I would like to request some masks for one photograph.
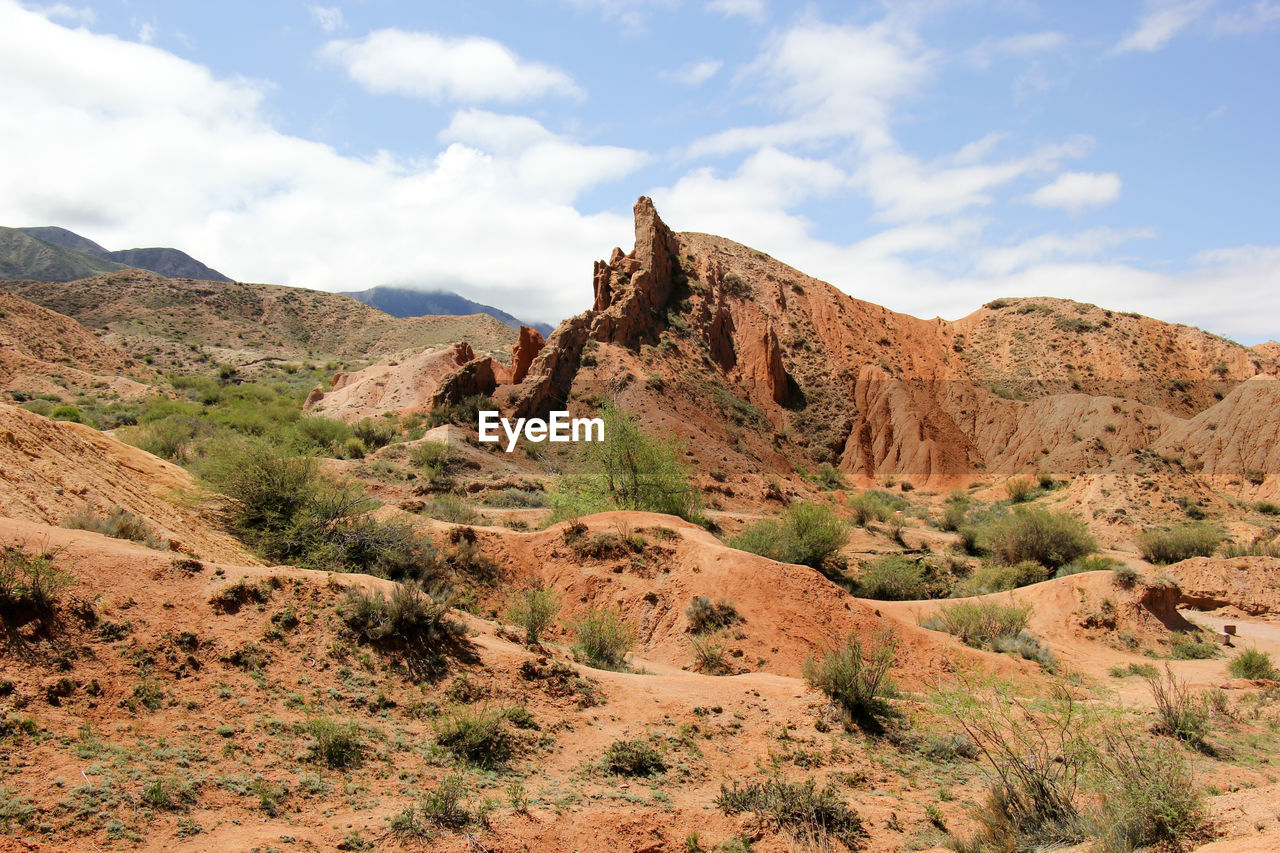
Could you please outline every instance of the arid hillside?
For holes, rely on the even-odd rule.
[[[0,281],[0,289],[72,318],[92,330],[105,331],[102,339],[157,367],[187,369],[211,362],[242,365],[269,359],[286,361],[338,359],[369,360],[408,350],[414,351],[466,340],[478,351],[497,351],[514,343],[517,332],[488,316],[395,318],[346,296],[283,286],[171,279],[140,270],[129,270],[66,283]]]

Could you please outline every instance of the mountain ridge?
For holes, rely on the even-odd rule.
[[[377,308],[395,317],[409,317],[427,315],[454,315],[486,313],[518,330],[522,325],[537,329],[544,337],[550,335],[554,328],[551,324],[525,322],[504,311],[485,304],[476,302],[451,291],[435,290],[430,291],[388,286],[378,286],[361,291],[345,292],[341,294]]]

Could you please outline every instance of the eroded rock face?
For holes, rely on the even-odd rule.
[[[457,370],[442,378],[430,401],[430,408],[458,403],[469,397],[480,395],[485,396],[491,395],[497,386],[494,361],[489,357],[483,356],[471,360]]]
[[[544,414],[552,409],[563,408],[575,375],[578,369],[593,313],[585,312],[562,323],[553,333],[545,346],[531,364],[523,382],[512,387],[507,400],[517,418]]]
[[[597,262],[594,275],[595,298],[590,336],[596,340],[636,348],[644,341],[655,337],[654,317],[669,301],[676,283],[683,275],[679,265],[679,241],[660,218],[649,197],[641,197],[634,206],[636,244],[632,253],[623,256],[616,248],[609,263]]]
[[[538,330],[521,325],[520,336],[514,348],[512,366],[511,384],[518,384],[525,378],[533,361],[546,345],[546,341]]]
[[[334,376],[331,387],[326,393],[317,389],[310,393],[304,405],[305,411],[351,421],[366,417],[375,417],[387,411],[412,411],[425,409],[445,378],[460,367],[476,358],[472,348],[466,341],[445,348],[420,352],[403,359],[380,362],[359,371],[341,372]]]

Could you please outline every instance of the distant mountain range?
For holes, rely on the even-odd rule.
[[[455,293],[444,291],[425,291],[402,288],[379,286],[367,290],[342,294],[379,309],[395,317],[413,317],[425,315],[461,315],[485,313],[514,328],[524,325],[537,329],[546,337],[555,329],[551,324],[525,322],[497,308],[472,301]]]
[[[139,248],[111,251],[93,241],[67,229],[55,226],[17,228],[0,227],[0,280],[27,280],[45,282],[68,282],[132,268],[152,272],[167,278],[229,283],[233,280],[180,250],[172,248]],[[486,314],[513,328],[528,324],[548,337],[554,327],[546,323],[526,323],[501,310],[446,291],[426,291],[389,287],[375,287],[367,290],[342,294],[398,318],[417,317],[428,315],[447,316]]]
[[[128,268],[144,269],[171,278],[185,278],[210,281],[231,282],[230,278],[175,248],[137,248],[115,251],[108,250],[93,241],[66,229],[54,226],[11,229],[0,227],[0,278],[46,281],[69,281]]]

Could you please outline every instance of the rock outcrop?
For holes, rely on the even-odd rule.
[[[475,360],[476,356],[468,343],[460,342],[449,347],[421,352],[403,359],[395,359],[375,364],[362,370],[336,373],[328,392],[312,391],[303,407],[306,411],[351,421],[378,416],[387,411],[421,411],[431,408],[433,397],[444,382],[461,367]]]
[[[482,356],[471,360],[442,379],[430,400],[429,408],[460,403],[469,397],[491,395],[497,386],[494,362],[489,356]]]
[[[535,329],[525,326],[521,326],[518,340],[514,348],[510,383],[515,384],[522,382],[534,360],[547,344],[541,333]]]

